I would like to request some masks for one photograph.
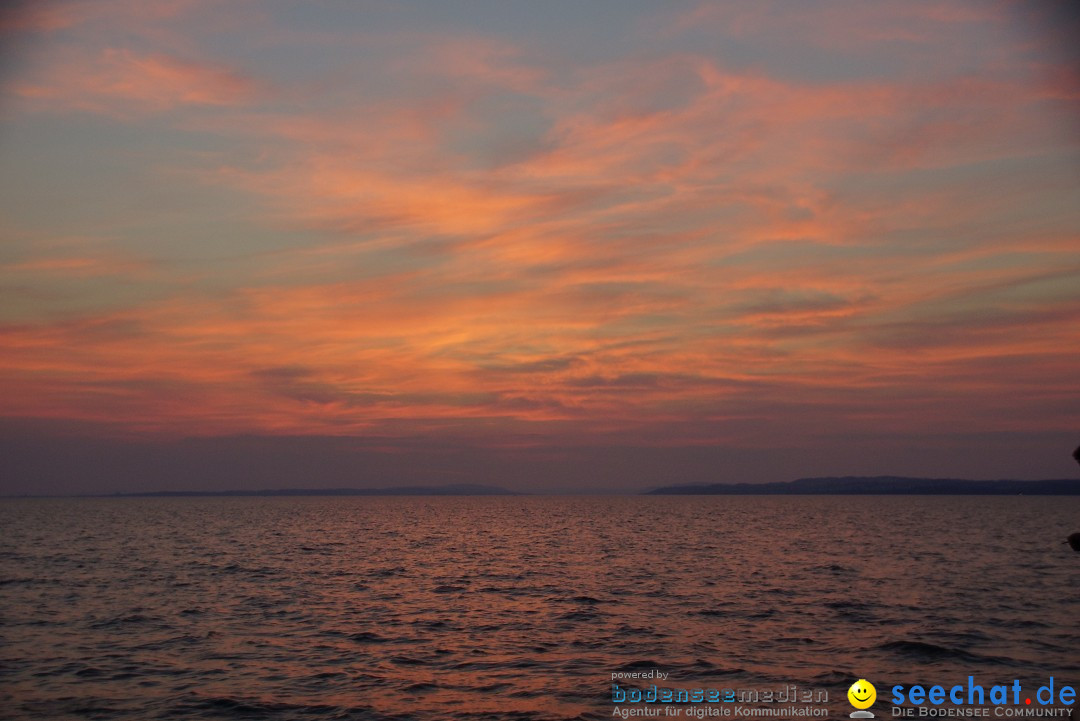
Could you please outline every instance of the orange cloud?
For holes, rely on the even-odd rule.
[[[307,87],[282,87],[288,103],[254,106],[255,83],[193,54],[104,49],[82,68],[69,59],[16,84],[24,98],[53,109],[81,109],[123,117],[159,113],[178,132],[209,134],[229,151],[202,147],[176,176],[182,193],[195,178],[229,205],[199,268],[154,267],[155,292],[93,312],[74,301],[62,312],[27,315],[0,329],[1,390],[6,415],[112,421],[139,432],[176,434],[295,433],[401,438],[428,434],[501,447],[619,441],[645,445],[738,442],[762,447],[778,428],[799,434],[920,428],[1037,429],[1065,422],[1067,411],[1022,412],[1034,383],[1017,372],[1025,366],[1056,382],[1071,383],[1070,354],[1080,351],[1076,320],[1075,213],[1062,209],[1061,178],[1043,157],[1073,146],[1044,105],[1062,96],[1061,87],[1029,82],[1025,72],[800,80],[677,49],[568,67],[511,42],[463,37],[394,54],[370,89],[305,104]],[[957,5],[859,9],[851,22],[879,28],[851,42],[935,42],[944,25],[998,24],[997,14]],[[32,251],[2,267],[25,291],[60,294],[60,279],[141,274],[144,267],[103,254],[50,255],[31,242]],[[763,9],[729,6],[736,33],[759,33]],[[807,35],[799,17],[819,28],[825,10],[801,9],[770,29]],[[128,243],[148,242],[141,228],[126,229]],[[709,5],[693,22],[717,21]],[[179,113],[191,107],[216,107],[217,113]]]

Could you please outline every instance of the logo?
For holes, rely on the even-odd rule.
[[[864,679],[859,679],[849,688],[847,696],[850,703],[856,710],[850,714],[850,718],[857,718],[862,719],[871,718],[875,718],[874,714],[866,709],[873,705],[876,699],[876,689],[871,683]]]

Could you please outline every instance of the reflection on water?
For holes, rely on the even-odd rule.
[[[857,677],[903,684],[1011,678],[1042,685],[1048,676],[1080,683],[1080,558],[1060,542],[1080,525],[1080,499],[1012,497],[637,497],[621,498],[470,497],[466,498],[285,498],[21,500],[0,502],[0,714],[17,718],[514,719],[610,719],[610,680],[613,670],[657,667],[671,673],[671,685],[733,687],[821,687],[840,700]],[[888,710],[884,683],[879,683],[879,707]]]

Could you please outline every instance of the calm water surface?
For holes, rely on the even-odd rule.
[[[842,702],[847,686],[859,676],[878,681],[880,717],[888,714],[888,684],[1004,681],[1043,685],[1049,676],[1080,687],[1080,557],[1060,541],[1080,526],[1080,499],[1019,497],[647,497],[589,498],[514,497],[388,498],[243,498],[14,500],[0,502],[0,717],[109,719],[611,719],[611,672],[656,667],[672,674],[670,686],[765,687],[789,684],[829,689],[837,719],[852,710]]]

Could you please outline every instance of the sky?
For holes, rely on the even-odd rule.
[[[350,2],[50,0],[5,5],[0,20],[0,494],[482,483],[535,492],[634,491],[671,483],[782,481],[804,476],[884,474],[982,478],[1072,478],[1080,427],[1080,66],[1076,14],[1069,3],[852,0],[729,2],[550,1]]]

